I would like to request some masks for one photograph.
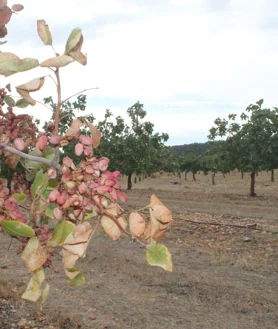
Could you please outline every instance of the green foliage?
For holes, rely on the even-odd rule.
[[[255,195],[254,187],[255,183],[254,173],[259,170],[266,168],[271,169],[277,168],[278,165],[276,152],[278,139],[277,131],[278,123],[278,111],[276,108],[270,109],[266,108],[262,109],[263,99],[254,104],[250,104],[246,109],[246,113],[242,112],[238,121],[236,114],[229,114],[228,120],[217,118],[215,121],[215,126],[210,129],[209,139],[214,140],[219,137],[221,138],[226,137],[226,140],[221,143],[216,144],[214,151],[218,154],[216,158],[219,162],[224,170],[230,170],[237,169],[241,171],[247,171],[251,172],[251,185],[250,194]]]

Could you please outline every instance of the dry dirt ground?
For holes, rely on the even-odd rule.
[[[66,284],[58,255],[54,264],[61,271],[55,275],[50,269],[46,271],[47,279],[51,286],[51,293],[42,311],[35,305],[23,301],[17,297],[29,278],[19,257],[16,253],[18,246],[14,241],[7,255],[9,237],[0,239],[0,328],[43,329],[72,328],[93,329],[120,329],[124,328],[141,329],[218,329],[278,329],[278,182],[270,183],[270,174],[262,173],[257,177],[256,190],[258,196],[254,198],[248,196],[249,178],[247,174],[242,181],[239,173],[234,173],[223,178],[220,174],[216,176],[217,185],[212,186],[210,176],[196,175],[197,181],[193,182],[189,174],[187,179],[164,175],[156,178],[149,178],[133,186],[133,190],[127,193],[130,198],[126,207],[139,207],[147,204],[150,196],[155,193],[172,211],[174,216],[174,223],[163,242],[168,246],[173,258],[174,272],[168,273],[159,268],[148,266],[145,260],[145,251],[139,245],[124,238],[117,242],[113,242],[100,231],[91,242],[86,258],[79,262],[79,268],[83,270],[87,281],[85,287],[73,288]]]

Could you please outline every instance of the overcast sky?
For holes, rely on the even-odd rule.
[[[272,0],[77,0],[20,0],[25,9],[12,19],[9,25],[8,43],[3,46],[1,51],[11,51],[22,57],[34,57],[43,60],[54,55],[51,48],[43,45],[36,33],[36,19],[45,19],[51,30],[56,51],[63,53],[66,40],[72,29],[76,27],[82,28],[84,37],[83,52],[88,53],[88,65],[84,67],[75,63],[62,70],[63,98],[86,88],[99,87],[99,91],[89,91],[88,96],[88,111],[93,113],[97,118],[102,118],[106,107],[116,115],[125,115],[126,109],[139,100],[147,112],[147,119],[155,124],[155,131],[166,132],[170,135],[169,145],[205,142],[208,131],[216,117],[225,117],[230,113],[239,113],[252,103],[264,97],[266,107],[277,106],[278,84],[278,0]],[[41,68],[34,71],[13,76],[6,79],[18,85],[38,76],[48,74]],[[39,113],[42,119],[46,121],[48,114],[47,108],[28,108],[29,113],[35,115]],[[43,90],[34,97],[40,99],[54,91],[50,80]],[[9,5],[14,4],[9,0]]]

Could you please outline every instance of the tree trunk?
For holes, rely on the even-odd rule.
[[[193,180],[196,181],[196,179],[195,174],[197,173],[193,172]]]
[[[258,174],[259,176],[257,169],[256,171],[256,175],[258,178]]]
[[[216,185],[215,180],[215,173],[212,173],[212,185]]]
[[[132,173],[128,174],[128,179],[127,190],[131,190],[132,188],[132,182],[131,177],[132,179]]]
[[[271,182],[274,182],[274,169],[271,169]]]
[[[178,172],[178,178],[181,178],[181,174],[182,173]]]
[[[134,184],[138,183],[137,182],[137,176],[135,176],[134,179]]]
[[[141,178],[141,174],[139,177],[139,181],[140,183],[142,179]]]
[[[241,179],[245,178],[244,177],[244,173],[242,169],[241,171]]]
[[[224,179],[225,177],[225,173],[222,173],[223,177]]]
[[[185,179],[187,182],[187,172],[185,170]]]
[[[255,189],[255,181],[256,171],[254,170],[252,171],[250,177],[251,175],[250,190],[250,194],[252,197],[256,196]]]

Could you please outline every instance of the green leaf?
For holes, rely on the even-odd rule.
[[[82,30],[79,28],[75,28],[71,33],[69,37],[68,38],[65,49],[65,54],[69,54],[75,48],[82,38]]]
[[[151,243],[147,248],[147,252],[146,256],[147,258],[147,262],[152,266],[157,266],[162,268],[165,270],[172,272],[172,259],[167,247],[161,244]]]
[[[28,182],[32,182],[35,178],[35,173],[34,172],[31,172],[27,173],[27,175],[25,177]]]
[[[29,103],[22,98],[20,99],[16,102],[15,106],[19,108],[25,108],[29,106]]]
[[[93,211],[86,211],[84,216],[83,220],[88,220],[96,216],[97,216],[97,215],[96,211],[92,210]]]
[[[60,246],[63,245],[64,242],[68,236],[70,234],[75,230],[73,229],[77,226],[71,222],[66,220],[63,220],[57,224],[54,230],[52,238],[49,240],[47,246],[54,247]]]
[[[34,181],[31,187],[31,196],[33,201],[36,197],[39,191],[42,187],[45,181],[45,179],[44,175],[42,171],[39,171],[36,176]]]
[[[46,20],[38,20],[37,23],[37,28],[38,34],[45,45],[52,45],[52,36],[48,26],[45,21]]]
[[[43,157],[49,160],[50,160],[54,159],[55,155],[55,149],[49,146],[46,146],[43,151],[43,152],[42,156],[38,154],[36,150],[32,150],[29,154],[30,155],[38,157]],[[47,169],[49,167],[45,164],[39,163],[38,162],[26,159],[25,162],[25,166],[30,169],[39,169],[43,168]]]
[[[17,104],[16,103],[14,99],[10,96],[6,96],[4,99],[5,102],[8,106],[13,107]]]
[[[55,156],[55,149],[53,147],[47,146],[46,146],[43,151],[43,157],[44,157],[50,160],[53,160]]]
[[[35,235],[35,233],[33,229],[29,226],[21,222],[12,220],[2,220],[1,222],[0,220],[0,225],[1,225],[5,233],[6,233],[12,236],[32,237],[36,236]]]
[[[52,190],[57,188],[59,184],[59,181],[56,179],[52,179],[50,180],[49,180],[47,188],[48,189]]]
[[[75,268],[71,268],[73,269],[67,269],[66,271],[71,273],[71,276],[75,276],[72,278],[67,275],[66,278],[68,283],[72,286],[83,286],[85,283],[85,278],[82,272]]]
[[[27,199],[27,198],[26,194],[22,193],[16,193],[12,195],[15,200],[16,200],[18,204],[23,204]]]
[[[46,211],[45,215],[46,213],[46,216],[52,219],[54,219],[55,218],[54,213],[54,211],[53,213],[55,206],[56,208],[56,204],[55,203],[51,203],[47,205]]]

